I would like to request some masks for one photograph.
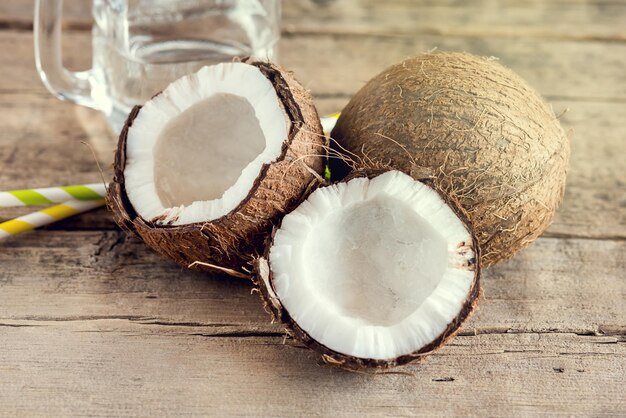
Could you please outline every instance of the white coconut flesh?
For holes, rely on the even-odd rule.
[[[264,165],[272,162],[281,155],[283,143],[288,139],[290,122],[272,84],[257,67],[243,63],[227,63],[203,68],[198,72],[177,80],[143,106],[127,133],[126,162],[124,171],[126,192],[134,209],[143,218],[165,224],[178,225],[212,221],[231,212],[248,196]]]
[[[337,352],[355,357],[384,360],[393,359],[416,351],[434,341],[460,313],[469,296],[476,273],[473,268],[475,255],[471,248],[472,238],[465,225],[433,189],[403,173],[391,171],[371,179],[359,178],[316,190],[306,201],[283,219],[280,229],[276,232],[269,254],[269,264],[272,274],[272,286],[277,298],[298,326],[319,343]]]

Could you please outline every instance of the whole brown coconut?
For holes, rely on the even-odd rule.
[[[342,113],[331,135],[336,143],[332,145],[354,167],[373,166],[395,168],[418,178],[429,176],[467,211],[481,246],[483,268],[508,258],[542,234],[549,225],[563,196],[569,155],[569,142],[553,111],[529,85],[513,72],[493,60],[462,53],[430,53],[408,59],[389,68],[369,81],[352,99]],[[333,158],[330,165],[333,179],[342,178],[350,169],[348,164]]]
[[[157,252],[181,265],[241,277],[249,277],[249,263],[254,255],[262,252],[262,245],[275,223],[298,204],[310,191],[323,173],[324,162],[323,157],[324,141],[318,115],[308,92],[286,71],[271,63],[247,60],[242,63],[225,64],[221,69],[206,67],[200,72],[215,74],[215,79],[203,80],[199,75],[189,83],[188,92],[177,98],[173,86],[180,90],[180,80],[150,101],[160,100],[163,95],[174,104],[188,99],[194,102],[177,116],[185,120],[154,133],[149,133],[159,122],[157,118],[136,123],[137,119],[148,106],[155,107],[155,103],[134,107],[121,133],[114,162],[115,176],[109,187],[108,203],[116,221],[122,228],[133,232]],[[278,119],[285,133],[273,146],[278,150],[272,160],[262,160],[240,199],[229,198],[228,204],[233,207],[220,216],[210,215],[192,222],[181,221],[183,215],[197,216],[203,210],[187,213],[197,200],[207,200],[206,207],[219,200],[222,189],[227,190],[220,199],[226,199],[229,184],[223,170],[230,170],[229,158],[237,158],[238,148],[219,150],[228,157],[215,157],[211,147],[224,147],[223,142],[228,140],[247,153],[251,152],[250,137],[225,137],[231,130],[244,129],[261,138],[259,123],[263,126],[264,121],[260,113],[267,110],[268,87],[262,95],[253,92],[259,89],[259,82],[239,75],[251,73],[249,68],[238,68],[245,64],[262,73],[261,84],[270,82],[277,97],[274,114],[282,112]],[[154,188],[159,190],[159,200],[148,192],[155,205],[165,207],[162,211],[142,216],[137,208],[150,205],[145,203],[139,190],[133,199],[128,192],[128,153],[131,139],[138,143],[144,141],[149,145],[135,144],[137,159],[149,151],[153,155],[140,163],[154,166],[154,173],[141,173],[139,164],[133,176],[162,176],[154,181]],[[241,90],[242,96],[252,90],[250,103],[259,102],[256,117],[249,104],[241,105],[237,95],[217,93],[209,98],[194,98],[204,82],[209,90],[230,83],[224,91]],[[169,134],[175,134],[185,155],[176,156],[178,143],[169,141],[167,150],[157,154],[158,143],[168,141]],[[211,112],[201,110],[202,101],[212,97],[222,102],[205,105],[214,107]],[[227,66],[235,66],[234,82],[224,81]],[[185,145],[192,129],[203,129],[191,143]],[[209,195],[209,189],[217,187],[212,184],[223,184],[219,194]],[[203,176],[204,166],[209,179],[198,187],[198,178]],[[214,139],[221,142],[210,143],[214,128],[212,124],[220,125]],[[241,128],[244,117],[249,119],[250,126]],[[268,149],[270,145],[259,143],[259,150]],[[169,112],[169,102],[161,107]],[[267,122],[268,130],[277,124]],[[237,180],[237,173],[226,173]],[[175,202],[168,205],[165,198]],[[213,166],[222,166],[221,172]],[[195,172],[186,165],[194,166]]]

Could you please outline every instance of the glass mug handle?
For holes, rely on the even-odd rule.
[[[62,12],[63,0],[36,0],[34,15],[34,39],[36,66],[39,75],[44,84],[51,93],[61,99],[66,100],[85,106],[100,110],[103,109],[92,98],[91,70],[76,72],[69,71],[62,65],[61,38]]]

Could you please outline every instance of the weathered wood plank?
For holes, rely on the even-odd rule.
[[[308,32],[315,33],[408,34],[417,35],[432,34],[473,37],[490,36],[499,36],[511,38],[525,37],[620,41],[626,40],[621,18],[626,14],[626,3],[610,1],[563,1],[559,0],[537,1],[500,0],[496,2],[486,0],[466,2],[451,0],[436,1],[428,0],[395,0],[387,1],[365,0],[344,0],[320,2],[306,1],[284,2],[284,21],[286,30],[296,33]],[[301,16],[310,17],[304,20]]]
[[[425,36],[400,38],[311,36],[296,36],[284,40],[281,45],[283,49],[282,60],[315,94],[327,96],[352,94],[373,76],[386,67],[409,56],[436,48],[443,50],[466,51],[480,55],[498,57],[501,63],[515,70],[539,91],[550,99],[569,99],[581,98],[585,99],[623,101],[626,96],[626,75],[623,70],[626,63],[626,44],[583,43],[568,41],[543,41],[526,39],[474,38]],[[307,54],[298,53],[307,49]]]
[[[279,328],[268,323],[268,317],[246,281],[235,282],[186,271],[160,258],[135,239],[126,239],[124,233],[116,231],[37,231],[0,243],[0,322],[7,319],[18,321],[45,320],[51,318],[124,317],[171,322],[190,322],[210,325],[225,324],[245,331],[258,330],[278,332]],[[552,330],[577,333],[626,334],[626,282],[622,279],[626,266],[626,240],[562,239],[542,238],[511,260],[497,265],[486,272],[484,282],[484,300],[479,311],[463,329],[465,333],[513,332],[548,332]]]
[[[91,183],[100,182],[102,177],[90,145],[99,156],[102,168],[109,177],[115,141],[114,136],[108,132],[103,119],[96,112],[89,112],[89,117],[81,118],[82,109],[69,103],[59,101],[50,95],[34,95],[29,96],[8,94],[0,94],[0,122],[3,128],[0,134],[0,157],[3,167],[0,173],[0,184],[3,189],[68,184],[75,182]],[[97,132],[84,127],[90,123],[97,124],[101,131]]]
[[[86,321],[33,323],[23,327],[0,327],[0,341],[12,341],[0,349],[0,372],[3,377],[0,405],[7,415],[32,416],[106,415],[131,416],[294,416],[333,416],[337,417],[441,415],[484,416],[535,416],[539,414],[574,416],[620,416],[626,407],[626,390],[622,382],[626,367],[626,345],[612,337],[578,336],[570,334],[499,334],[460,337],[423,363],[405,368],[406,373],[373,376],[352,374],[317,366],[308,351],[282,345],[282,337],[232,337],[202,336],[196,328],[139,324],[120,319]]]
[[[549,99],[602,100],[622,103],[626,101],[626,43],[577,42],[573,41],[521,39],[504,39],[498,36],[492,37],[465,38],[452,36],[446,37],[427,35],[416,37],[341,36],[308,34],[285,37],[280,43],[281,62],[296,73],[301,81],[319,97],[346,97],[352,94],[373,76],[388,66],[409,56],[436,48],[447,50],[466,51],[481,55],[499,57],[502,63],[516,71]],[[22,31],[3,31],[0,40],[0,50],[13,50],[16,54],[6,54],[0,57],[0,92],[44,92],[36,76],[32,51],[32,33]],[[84,69],[90,66],[89,56],[84,52],[90,50],[90,32],[69,32],[66,36],[66,45],[73,46],[66,49],[65,60],[70,68]]]
[[[28,30],[32,27],[34,11],[34,0],[27,0],[23,1],[5,1],[0,3],[0,28]],[[88,30],[91,26],[93,20],[91,14],[92,1],[76,0],[63,0],[63,9],[64,25],[74,28]]]
[[[626,13],[626,4],[619,1],[605,0],[569,1],[555,0],[522,2],[514,0],[458,2],[454,0],[433,1],[429,0],[393,0],[384,2],[373,0],[328,0],[322,1],[300,0],[283,2],[283,27],[287,33],[316,33],[377,34],[381,35],[400,34],[422,35],[427,34],[449,35],[473,37],[480,36],[527,37],[588,40],[603,40],[611,42],[626,41],[622,18]],[[6,27],[28,29],[32,23],[33,8],[32,1],[0,2],[0,22]],[[82,0],[66,0],[64,8],[65,25],[71,29],[89,30],[92,21],[90,2]]]

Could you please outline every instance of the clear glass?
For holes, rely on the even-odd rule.
[[[93,46],[93,66],[91,70],[71,73],[62,66],[60,41],[61,31],[62,0],[37,0],[35,6],[35,44],[37,68],[44,84],[57,97],[100,110],[105,113],[112,129],[118,133],[132,106],[143,103],[176,79],[205,65],[231,61],[237,57],[253,56],[257,58],[273,61],[277,59],[277,45],[280,35],[280,0],[93,0],[94,25],[92,30]]]

